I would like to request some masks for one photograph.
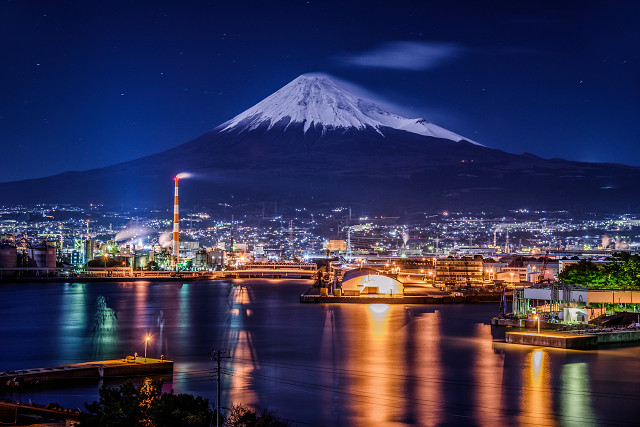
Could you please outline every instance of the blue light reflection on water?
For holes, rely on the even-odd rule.
[[[224,363],[223,406],[236,401],[270,408],[286,418],[322,425],[344,425],[373,423],[427,425],[513,425],[533,422],[544,425],[566,424],[598,425],[608,422],[634,423],[640,414],[637,393],[640,383],[640,347],[623,347],[591,352],[579,352],[508,345],[493,340],[501,334],[485,323],[498,309],[493,305],[460,305],[422,306],[350,304],[346,305],[318,305],[300,304],[297,297],[308,285],[296,281],[253,281],[235,287],[233,282],[37,284],[0,285],[0,371],[49,366],[143,352],[145,334],[153,335],[148,349],[149,357],[165,356],[176,361],[174,376],[164,389],[197,394],[215,400],[210,351],[225,348],[233,356]],[[7,397],[44,403],[55,401],[74,408],[97,398],[98,383],[21,393]]]

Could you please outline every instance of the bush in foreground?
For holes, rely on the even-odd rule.
[[[158,427],[207,427],[215,424],[215,412],[210,409],[208,399],[185,394],[162,393],[162,382],[147,379],[137,387],[129,380],[117,388],[103,387],[99,390],[100,399],[90,404],[84,403],[88,413],[80,413],[80,427],[131,427],[135,426]],[[278,417],[271,411],[264,409],[252,410],[241,404],[233,404],[229,410],[226,418],[220,417],[220,424],[229,427],[256,427],[269,426],[278,427],[289,426],[287,422]]]

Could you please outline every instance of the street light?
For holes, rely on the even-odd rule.
[[[148,335],[145,339],[145,356],[144,360],[146,364],[147,361],[147,345],[150,340],[150,338]]]
[[[540,317],[539,315],[535,315],[534,318],[534,320],[537,320],[537,333],[540,334]]]

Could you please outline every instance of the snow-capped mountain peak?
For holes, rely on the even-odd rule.
[[[303,124],[304,132],[321,127],[323,132],[327,130],[352,128],[363,129],[370,127],[383,135],[385,127],[433,137],[442,138],[454,141],[467,141],[480,145],[470,140],[422,119],[406,118],[389,112],[370,101],[364,100],[340,87],[327,76],[320,74],[304,74],[247,110],[221,125],[218,129],[222,132],[234,130],[241,132],[255,129],[267,122],[269,129],[279,122],[288,126],[294,123]]]

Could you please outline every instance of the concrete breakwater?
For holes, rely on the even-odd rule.
[[[300,303],[340,303],[363,304],[451,304],[474,303],[498,303],[502,298],[502,293],[475,293],[473,294],[458,296],[417,296],[413,295],[407,296],[376,296],[370,295],[362,296],[325,296],[304,294],[300,296]]]
[[[43,382],[115,377],[126,377],[156,374],[173,373],[173,361],[157,359],[138,357],[129,356],[124,359],[111,360],[62,365],[54,367],[30,369],[0,372],[0,385],[15,386],[35,384]]]
[[[576,333],[544,332],[539,334],[535,332],[506,332],[506,342],[517,344],[580,350],[594,349],[603,344],[640,342],[640,330],[635,329],[633,330],[616,330],[585,333]]]

